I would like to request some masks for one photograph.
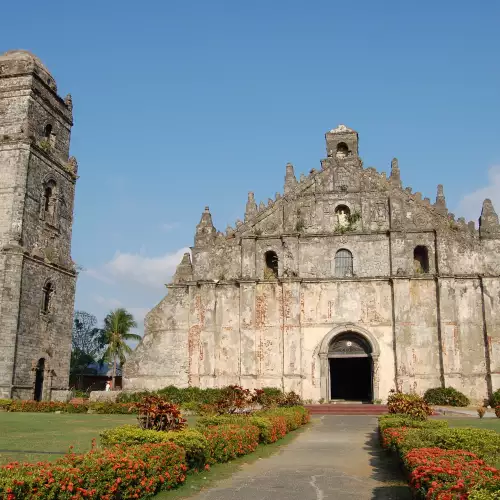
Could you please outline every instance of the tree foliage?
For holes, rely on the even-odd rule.
[[[130,329],[138,327],[132,315],[123,308],[117,308],[109,313],[104,320],[104,325],[103,336],[106,347],[102,360],[113,364],[113,389],[115,386],[115,382],[117,362],[119,361],[122,366],[125,361],[127,355],[133,351],[127,343],[129,341],[137,341],[141,339],[140,335],[130,333]]]
[[[91,364],[96,362],[101,358],[103,350],[105,346],[103,333],[102,329],[97,327],[97,320],[95,316],[84,311],[75,311],[73,324],[71,362],[71,373],[83,373],[86,368]]]

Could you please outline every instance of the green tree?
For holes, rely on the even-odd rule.
[[[138,327],[132,315],[123,308],[117,308],[109,313],[104,320],[104,340],[107,347],[103,356],[103,361],[112,363],[112,388],[115,389],[116,370],[118,360],[122,366],[126,359],[126,355],[132,352],[132,350],[126,341],[141,340],[140,336],[136,334],[130,333],[130,329]]]
[[[97,327],[97,320],[95,316],[84,311],[75,311],[74,316],[72,335],[72,345],[70,367],[70,373],[74,376],[79,376],[79,385],[81,389],[83,374],[89,365],[96,362],[101,358],[104,347],[105,347],[102,329]]]

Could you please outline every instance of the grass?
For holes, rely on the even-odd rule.
[[[500,433],[500,418],[482,418],[484,419],[476,418],[447,418],[450,427],[473,427],[483,429],[488,429],[493,430]]]
[[[264,445],[260,443],[255,452],[238,458],[228,463],[216,464],[212,465],[209,471],[202,471],[198,473],[188,475],[183,485],[174,490],[162,492],[155,496],[155,500],[175,500],[188,498],[205,489],[213,486],[221,481],[230,477],[245,465],[250,464],[258,460],[267,458],[272,455],[280,451],[280,448],[288,444],[308,428],[309,424],[289,433],[283,438],[275,443]]]
[[[34,413],[0,412],[0,463],[6,463],[14,461],[27,462],[52,461],[59,458],[73,446],[73,451],[77,453],[83,453],[90,450],[94,437],[99,443],[99,434],[102,430],[125,424],[136,424],[136,415],[61,414],[49,413]],[[188,425],[192,426],[195,422],[195,417],[187,417]]]

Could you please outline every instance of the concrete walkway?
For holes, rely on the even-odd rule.
[[[346,500],[391,499],[398,500],[411,499],[411,494],[399,471],[398,466],[379,448],[376,427],[377,419],[369,416],[325,416],[313,418],[311,426],[277,454],[245,466],[229,479],[223,481],[213,488],[208,489],[190,498],[197,500]]]

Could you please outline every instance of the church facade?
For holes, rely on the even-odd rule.
[[[71,242],[75,186],[77,178],[77,163],[75,157],[69,157],[70,136],[73,123],[71,96],[59,97],[54,77],[37,57],[27,51],[17,50],[0,55],[0,398],[48,400],[65,400],[69,393],[68,388],[76,272],[71,256]]]
[[[421,393],[431,387],[452,386],[479,402],[500,386],[500,224],[490,200],[485,200],[478,226],[448,213],[442,186],[438,185],[435,203],[402,186],[397,159],[392,160],[390,176],[364,166],[358,154],[358,133],[342,125],[326,133],[327,157],[321,161],[321,169],[296,179],[292,165],[286,165],[284,194],[257,206],[253,193],[249,193],[244,220],[222,233],[215,229],[208,206],[200,217],[191,254],[185,254],[168,288],[168,294],[145,318],[145,336],[124,367],[124,389],[157,389],[168,385],[210,387],[238,384],[250,388],[271,386],[296,391],[305,399],[370,401],[385,400],[392,388]]]

